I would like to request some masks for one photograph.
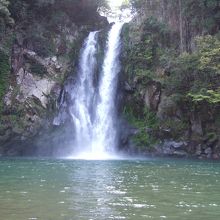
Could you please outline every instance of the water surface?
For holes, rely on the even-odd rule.
[[[152,160],[146,160],[86,161],[74,160],[20,159],[0,159],[0,219],[5,220],[28,220],[32,219],[51,220],[90,220],[125,219],[140,220],[145,219],[214,220],[220,219],[220,164],[211,162],[185,161],[179,160],[175,161],[158,159]]]

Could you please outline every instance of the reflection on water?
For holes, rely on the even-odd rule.
[[[132,161],[97,161],[63,160],[33,160],[5,159],[0,161],[0,219],[7,220],[23,220],[27,219],[58,220],[84,220],[127,219],[138,220],[147,219],[212,220],[216,220],[220,218],[220,164],[215,163],[188,161],[178,161],[158,160],[146,161],[142,160]]]

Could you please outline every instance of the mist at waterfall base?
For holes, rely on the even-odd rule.
[[[76,78],[70,86],[65,88],[66,92],[70,97],[70,103],[68,104],[62,101],[59,115],[54,119],[54,124],[58,125],[62,122],[63,116],[62,106],[67,107],[69,116],[68,120],[71,120],[74,127],[72,136],[73,140],[70,154],[67,158],[80,159],[117,159],[118,157],[116,150],[118,145],[118,124],[116,98],[117,93],[118,77],[120,70],[120,64],[119,60],[120,50],[120,35],[123,23],[115,23],[112,26],[108,34],[103,62],[101,68],[98,68],[97,53],[98,55],[99,44],[98,39],[99,31],[91,32],[85,40],[80,53],[78,70]]]

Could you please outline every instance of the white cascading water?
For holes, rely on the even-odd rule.
[[[114,24],[109,32],[107,45],[99,83],[97,89],[95,89],[94,84],[95,71],[97,62],[96,63],[97,43],[98,45],[97,38],[98,32],[91,32],[85,41],[84,46],[81,52],[78,75],[74,88],[71,92],[72,103],[69,109],[71,115],[75,126],[75,142],[74,151],[72,157],[84,159],[105,159],[114,157],[114,150],[118,143],[117,130],[116,106],[115,102],[118,79],[118,74],[120,70],[119,56],[120,52],[120,35],[123,24],[121,23]]]
[[[95,116],[93,136],[92,147],[93,154],[97,155],[101,155],[103,157],[115,154],[114,153],[115,147],[118,143],[117,130],[116,105],[115,100],[118,81],[118,74],[120,70],[120,64],[119,60],[120,50],[120,37],[121,29],[123,25],[122,23],[115,23],[112,27],[109,33],[108,38],[106,54],[104,60],[102,68],[101,79],[99,85],[99,101],[97,104],[96,114]]]
[[[96,64],[96,60],[97,44],[97,32],[91,32],[84,42],[83,48],[81,52],[80,58],[79,69],[77,78],[76,83],[73,90],[71,90],[71,94],[72,104],[70,107],[69,111],[72,117],[75,127],[75,146],[77,151],[85,150],[83,151],[89,151],[89,145],[91,145],[92,133],[93,129],[92,120],[92,110],[94,102],[94,93],[95,89],[93,83]]]

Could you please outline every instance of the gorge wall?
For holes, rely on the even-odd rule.
[[[123,44],[121,57],[122,69],[119,82],[118,100],[121,119],[120,150],[132,153],[144,155],[149,153],[173,156],[192,156],[203,158],[220,159],[220,153],[220,46],[220,4],[218,0],[172,0],[130,0],[130,5],[136,14],[134,18],[129,24],[125,24],[122,31]],[[0,137],[0,155],[40,155],[49,156],[59,154],[59,150],[70,144],[68,141],[74,128],[68,121],[58,127],[54,123],[54,119],[58,112],[61,99],[66,98],[63,89],[71,81],[75,80],[80,49],[86,36],[92,31],[111,28],[106,19],[98,14],[97,9],[105,5],[107,1],[91,0],[20,0],[0,0]],[[106,37],[104,32],[99,32],[99,42],[100,46],[98,55],[102,60]]]
[[[219,23],[220,19],[219,14],[220,8],[219,1],[212,0],[208,1],[186,1],[176,0],[172,1],[162,0],[132,0],[132,7],[138,13],[132,21],[124,27],[124,51],[122,55],[123,65],[122,87],[125,93],[125,99],[123,113],[124,118],[129,121],[131,128],[127,132],[128,137],[133,134],[132,138],[123,140],[125,148],[132,152],[134,151],[144,153],[152,152],[157,154],[182,156],[193,155],[200,158],[219,158],[220,144],[219,140],[220,134],[220,120],[219,116],[220,104],[220,75],[219,62],[220,54]]]
[[[56,0],[46,1],[12,0],[10,1],[1,1],[1,16],[0,23],[1,27],[0,44],[0,70],[1,81],[0,92],[1,99],[0,112],[0,155],[30,155],[34,154],[53,155],[54,142],[59,142],[65,145],[61,136],[59,141],[58,138],[59,134],[65,133],[53,126],[53,120],[57,112],[59,99],[65,80],[70,73],[74,74],[76,65],[78,60],[79,51],[83,41],[90,31],[94,30],[98,30],[109,25],[107,19],[99,15],[97,10],[104,2],[85,0],[72,2],[68,0],[62,1]]]

